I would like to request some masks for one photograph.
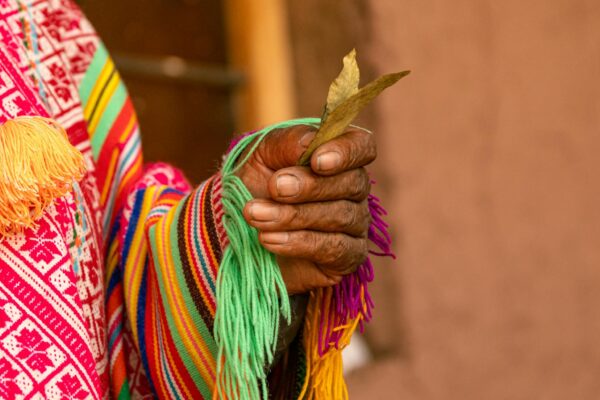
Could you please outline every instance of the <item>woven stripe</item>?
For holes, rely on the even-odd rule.
[[[150,228],[148,235],[151,239],[153,256],[158,279],[163,297],[163,302],[172,335],[184,363],[191,372],[196,382],[206,382],[200,386],[203,390],[205,398],[211,395],[207,383],[214,381],[215,377],[215,365],[213,356],[215,348],[214,343],[204,343],[211,336],[199,315],[191,313],[195,306],[189,293],[181,293],[187,287],[183,275],[177,243],[177,233],[176,224],[178,213],[182,212],[180,206],[170,212],[157,224]],[[204,330],[204,334],[198,331],[198,327]]]
[[[211,303],[210,289],[207,287],[205,275],[199,275],[198,270],[198,264],[195,260],[194,255],[196,252],[189,248],[189,227],[194,226],[191,224],[187,224],[187,213],[181,213],[184,217],[180,217],[178,225],[178,232],[184,233],[178,236],[178,245],[180,254],[186,255],[181,257],[186,286],[192,300],[197,311],[201,316],[208,331],[212,336],[214,313],[214,296],[212,296],[213,301]],[[186,207],[189,211],[189,205],[190,201],[188,200]],[[202,266],[206,263],[201,262]]]
[[[35,89],[44,97],[46,82],[24,78],[32,69],[8,76],[16,89],[0,98],[5,101],[11,95],[20,102],[9,105],[30,113],[54,117],[66,128],[70,140],[83,153],[89,168],[77,197],[76,207],[55,208],[56,220],[45,232],[57,237],[36,251],[35,257],[52,257],[54,271],[46,277],[35,267],[44,267],[43,262],[24,259],[26,253],[3,244],[0,248],[0,262],[7,261],[11,266],[28,264],[27,269],[0,268],[2,301],[10,295],[29,320],[48,328],[40,333],[52,339],[60,353],[69,356],[67,360],[56,358],[48,362],[56,363],[57,373],[27,389],[19,379],[16,385],[28,392],[16,397],[32,398],[38,395],[84,397],[120,399],[156,397],[190,399],[213,398],[216,348],[212,332],[215,312],[215,281],[224,243],[219,195],[220,181],[214,178],[193,191],[178,172],[168,166],[150,167],[144,172],[138,121],[124,85],[111,59],[89,24],[70,1],[60,3],[36,0],[27,11],[34,24],[49,22],[40,29],[27,23],[25,36],[30,52],[45,72],[51,66],[65,93],[53,95],[52,110],[46,110]],[[53,34],[50,26],[59,22],[52,20],[57,14],[69,19],[68,35]],[[4,48],[0,52],[2,71],[10,71],[14,61]],[[0,40],[4,44],[11,43],[13,25]],[[53,386],[53,393],[42,391],[44,385]],[[104,273],[104,287],[95,277]],[[25,370],[22,377],[34,377],[31,371]],[[60,244],[56,257],[49,254]],[[1,7],[14,8],[11,0]],[[108,358],[104,348],[108,344]]]
[[[177,172],[167,167],[151,168],[144,173],[138,121],[123,83],[104,47],[100,43],[79,88],[84,118],[87,125],[96,172],[106,252],[106,283],[107,339],[109,348],[112,396],[118,398],[136,397],[133,390],[140,383],[133,378],[128,356],[129,343],[133,340],[150,390],[159,398],[211,399],[215,388],[217,347],[213,335],[214,319],[216,311],[216,282],[218,267],[228,240],[221,222],[224,213],[221,201],[222,181],[218,175],[191,192]]]
[[[183,192],[164,186],[140,186],[132,195],[131,208],[123,214],[125,223],[121,237],[121,257],[123,264],[125,302],[134,338],[139,345],[142,361],[157,394],[174,398],[211,398],[214,387],[216,368],[215,358],[216,347],[212,334],[214,311],[214,276],[217,270],[221,249],[218,242],[211,241],[216,237],[210,192],[214,188],[212,179],[187,196]],[[109,342],[112,351],[116,351],[119,333],[111,323],[109,329]],[[114,274],[118,269],[110,267]],[[119,289],[114,288],[110,295]]]
[[[97,48],[93,58],[83,78],[79,87],[80,100],[84,108],[88,102],[97,81],[104,68],[106,67],[106,62],[108,58],[108,53],[103,45],[100,44]]]

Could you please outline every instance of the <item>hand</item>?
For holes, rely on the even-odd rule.
[[[343,276],[352,272],[364,261],[367,255],[367,234],[370,221],[367,199],[370,189],[370,178],[363,167],[373,161],[376,156],[375,142],[372,134],[357,128],[349,128],[345,134],[319,147],[312,155],[310,167],[295,166],[297,161],[314,136],[314,128],[300,125],[290,128],[273,131],[265,138],[238,174],[255,199],[247,203],[244,209],[244,216],[248,223],[259,230],[259,239],[264,247],[275,254],[288,290],[290,294],[302,293],[315,288],[330,286],[339,282]]]

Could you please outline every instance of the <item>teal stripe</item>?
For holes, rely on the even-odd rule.
[[[106,107],[94,132],[90,132],[92,136],[91,141],[92,152],[95,160],[97,160],[100,151],[109,132],[123,107],[124,103],[127,98],[127,92],[124,84],[120,81],[112,96],[108,102]]]
[[[159,260],[153,259],[157,266],[156,271],[166,316],[169,326],[169,330],[180,357],[196,386],[203,396],[208,399],[212,398],[212,393],[192,360],[188,349],[183,345],[183,341],[176,325],[173,313],[164,293],[166,292],[165,283],[167,279],[176,281],[184,302],[185,309],[189,314],[210,353],[215,356],[217,352],[216,343],[200,315],[196,310],[195,305],[187,288],[182,270],[181,256],[178,246],[178,239],[177,224],[181,213],[186,202],[181,200],[176,207],[172,225],[169,234],[172,245],[167,251],[171,251],[174,263],[174,267],[172,271],[175,276],[164,276],[158,265]],[[152,248],[151,255],[159,254],[156,244],[156,228],[158,224],[154,224],[149,230],[150,243]]]
[[[181,399],[180,392],[175,385],[172,377],[172,373],[169,370],[169,366],[168,361],[166,357],[166,352],[164,348],[164,341],[162,337],[164,337],[163,330],[159,325],[158,329],[159,341],[158,339],[159,347],[159,352],[161,359],[161,366],[163,370],[163,376],[167,381],[169,387],[170,387],[171,391],[177,400]],[[157,315],[157,321],[159,318]]]
[[[117,326],[109,339],[109,348],[113,348],[116,341],[121,332],[122,328],[120,322]]]
[[[83,109],[87,105],[92,90],[96,84],[101,71],[108,59],[108,53],[105,47],[100,43],[93,57],[93,59],[85,74],[83,79],[79,87],[79,93]]]

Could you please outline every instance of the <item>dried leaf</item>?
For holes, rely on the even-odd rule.
[[[308,165],[312,154],[319,146],[341,135],[351,123],[361,110],[385,89],[410,73],[410,71],[403,71],[382,76],[366,85],[357,92],[345,100],[332,110],[322,122],[315,136],[298,162],[299,165]]]
[[[354,49],[343,58],[343,67],[340,73],[330,85],[324,113],[321,120],[326,120],[328,115],[344,101],[351,96],[358,92],[358,88],[360,77],[360,73],[356,58],[356,50]]]

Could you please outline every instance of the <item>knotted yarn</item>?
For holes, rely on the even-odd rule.
[[[257,230],[246,223],[242,209],[253,197],[236,173],[252,155],[266,135],[272,131],[298,125],[318,126],[320,118],[307,118],[287,121],[270,126],[240,139],[227,155],[222,168],[222,202],[224,211],[223,222],[229,242],[225,249],[218,274],[216,291],[217,305],[215,318],[214,333],[218,348],[215,398],[238,399],[267,399],[268,393],[266,380],[268,367],[273,361],[281,316],[290,321],[290,306],[286,287],[274,256],[260,244]]]

